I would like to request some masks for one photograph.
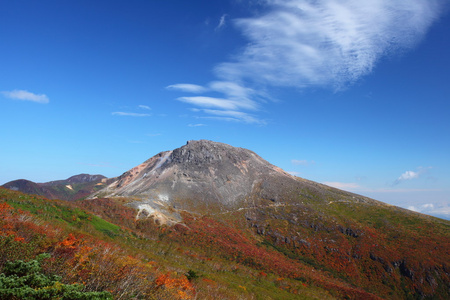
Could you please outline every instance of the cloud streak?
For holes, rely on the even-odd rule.
[[[29,101],[38,103],[45,104],[49,103],[49,98],[44,94],[37,94],[29,92],[25,90],[15,90],[11,91],[2,91],[1,94],[8,98],[18,100]]]
[[[215,31],[217,31],[223,28],[226,24],[226,22],[227,14],[223,14],[225,15],[222,15],[219,21],[219,24],[216,26]]]
[[[203,109],[193,109],[193,111],[198,112],[202,112],[208,116],[201,116],[198,118],[208,119],[212,119],[224,121],[236,122],[240,122],[249,124],[266,125],[265,121],[259,119],[253,115],[245,112],[230,110]]]
[[[122,116],[139,117],[148,117],[152,115],[148,114],[139,113],[125,112],[112,112],[112,115],[117,116]]]
[[[232,100],[228,99],[217,98],[211,97],[198,96],[196,97],[181,97],[177,99],[177,100],[195,105],[196,106],[202,107],[215,108],[237,110],[241,108],[253,109],[252,103],[247,103],[243,101]]]
[[[229,111],[259,110],[261,103],[272,99],[266,92],[257,92],[272,87],[294,87],[300,89],[317,86],[339,90],[345,88],[371,72],[380,58],[405,51],[418,43],[431,25],[440,16],[445,0],[368,0],[364,1],[350,0],[261,0],[259,4],[260,11],[252,17],[229,20],[249,42],[228,61],[215,65],[214,72],[217,79],[204,86],[186,83],[170,85],[167,89],[185,92],[203,94],[198,97],[179,97],[178,100],[202,108],[211,108]],[[226,15],[222,15],[218,28],[223,28]],[[203,95],[211,92],[223,94],[221,96]]]
[[[266,0],[268,12],[257,17],[234,20],[234,24],[240,29],[250,42],[234,61],[220,64],[216,67],[216,74],[221,78],[231,81],[246,79],[250,81],[269,85],[302,87],[313,86],[330,86],[340,88],[371,72],[377,60],[381,57],[402,49],[410,48],[416,44],[439,14],[443,1],[400,0],[396,1],[384,0],[369,0],[365,1],[345,0],[308,1],[300,0]]]
[[[208,91],[208,89],[204,87],[199,85],[193,84],[179,83],[181,84],[175,84],[167,86],[166,89],[179,91],[193,93],[202,93]]]
[[[265,121],[261,120],[245,111],[255,111],[259,110],[259,103],[251,98],[260,98],[264,97],[262,92],[258,92],[253,89],[245,87],[237,83],[226,81],[214,81],[205,86],[190,84],[176,84],[167,86],[166,89],[176,91],[187,92],[197,94],[212,94],[216,95],[218,93],[224,96],[220,97],[206,95],[198,96],[190,96],[178,97],[177,100],[191,105],[197,108],[191,110],[195,112],[202,112],[211,116],[208,118],[225,121],[240,122],[256,124],[265,124]]]

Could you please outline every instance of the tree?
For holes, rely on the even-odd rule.
[[[37,259],[26,262],[19,260],[6,263],[2,274],[0,274],[0,300],[45,300],[56,299],[67,300],[71,299],[76,300],[112,299],[112,295],[108,292],[83,292],[84,285],[78,284],[67,285],[60,282],[61,277],[54,275],[48,275],[41,273],[41,263],[42,259],[50,257],[47,255],[40,255]]]

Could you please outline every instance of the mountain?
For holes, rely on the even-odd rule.
[[[112,183],[90,197],[132,197],[141,199],[133,204],[138,208],[148,213],[157,215],[162,220],[176,222],[180,221],[176,214],[170,213],[176,210],[184,210],[200,213],[224,211],[242,208],[248,206],[248,196],[257,192],[265,193],[264,197],[274,202],[278,199],[283,186],[302,185],[296,178],[267,162],[252,151],[206,140],[190,141],[184,146],[175,150],[162,152],[121,175]],[[303,181],[305,185],[314,184]]]
[[[107,178],[102,175],[79,174],[64,180],[53,181],[42,183],[36,183],[28,180],[22,179],[11,181],[3,185],[3,187],[13,190],[20,191],[24,193],[40,195],[50,199],[57,199],[68,200],[70,201],[80,199],[88,196],[108,182]]]
[[[410,211],[294,176],[267,162],[252,151],[206,140],[192,141],[177,149],[161,152],[120,176],[105,180],[85,200],[69,201],[53,200],[0,188],[0,271],[6,259],[32,260],[33,255],[46,252],[52,257],[44,262],[43,269],[61,276],[66,284],[84,282],[88,291],[108,290],[117,298],[128,299],[450,299],[450,222]],[[15,186],[35,191],[36,186],[26,181],[18,181]],[[69,182],[58,182],[54,186],[63,186]],[[76,179],[89,181],[89,175]]]
[[[349,193],[294,176],[271,164],[252,151],[206,140],[188,141],[186,145],[174,150],[161,152],[118,177],[110,180],[113,182],[93,194],[88,198],[107,197],[124,197],[140,199],[130,204],[156,218],[160,218],[177,223],[179,218],[173,219],[175,210],[202,214],[221,213],[258,207],[263,207],[291,205],[298,206],[316,197],[315,204],[328,204],[327,197],[346,197],[348,202],[357,203],[366,203],[376,206],[388,206],[387,204],[354,194]]]
[[[278,272],[288,277],[301,278],[328,288],[327,282],[304,270],[312,267],[321,276],[330,276],[373,295],[400,299],[411,296],[421,298],[449,295],[449,267],[450,255],[449,222],[396,207],[362,196],[340,190],[291,175],[264,160],[252,151],[206,140],[192,141],[175,150],[162,152],[116,178],[111,183],[89,197],[126,199],[127,205],[137,210],[137,218],[154,220],[157,224],[171,225],[177,240],[225,252],[266,270],[283,263],[260,252],[262,246],[272,249],[289,261],[293,268],[279,268]],[[245,242],[235,237],[228,237],[237,244],[244,243],[250,248],[230,247],[218,237],[232,231],[250,237]]]

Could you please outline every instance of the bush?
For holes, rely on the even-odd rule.
[[[48,256],[41,255],[37,259],[26,262],[19,260],[6,263],[2,274],[0,274],[0,300],[13,300],[17,299],[26,300],[37,300],[56,299],[67,300],[71,299],[76,300],[112,299],[110,292],[83,292],[84,285],[78,284],[67,285],[60,282],[61,277],[53,275],[49,276],[41,273],[41,267],[40,263],[43,258],[48,258]]]

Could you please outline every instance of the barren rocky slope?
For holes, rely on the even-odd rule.
[[[378,205],[385,205],[380,202],[339,190],[291,175],[266,161],[250,150],[230,146],[226,144],[204,140],[188,141],[186,145],[171,151],[162,152],[156,155],[118,177],[109,185],[90,196],[89,198],[108,197],[131,197],[138,200],[131,204],[146,216],[152,215],[162,222],[177,222],[181,220],[176,212],[180,210],[203,214],[225,212],[257,206],[290,205],[297,205],[301,204],[294,195],[304,195],[307,200],[310,194],[315,196],[330,193],[335,196],[341,194],[348,198],[346,201],[359,201],[368,202]],[[317,201],[322,202],[327,197],[322,197]]]

